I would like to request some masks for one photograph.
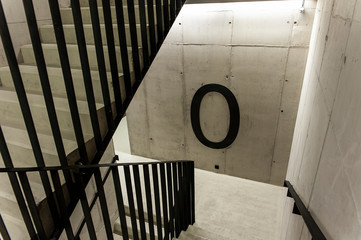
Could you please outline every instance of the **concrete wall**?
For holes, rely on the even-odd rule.
[[[328,239],[343,239],[352,240],[361,239],[361,189],[359,185],[361,168],[360,148],[361,138],[361,97],[360,93],[361,85],[360,77],[361,73],[361,50],[360,46],[361,36],[361,0],[318,0],[308,62],[303,87],[288,171],[287,177],[293,184]],[[283,236],[288,240],[311,239],[307,229],[300,217],[290,214],[291,209],[289,209],[285,222],[290,223]]]
[[[301,1],[248,2],[207,4],[186,4],[180,13],[130,106],[127,115],[132,154],[163,160],[189,159],[194,160],[198,168],[250,179],[277,184],[281,184],[285,178],[299,98],[303,78],[316,1],[306,1],[306,13],[300,13]],[[210,83],[218,83],[230,89],[237,99],[240,110],[240,127],[238,135],[233,144],[225,149],[212,149],[201,144],[193,132],[190,120],[190,104],[195,93],[201,86]],[[227,103],[223,96],[214,92],[206,95],[203,99],[200,110],[201,127],[205,136],[212,141],[221,141],[226,136],[229,125],[229,112]],[[215,170],[215,165],[219,165],[219,170]]]
[[[15,52],[18,57],[18,61],[22,63],[22,58],[23,57],[19,56],[21,46],[27,44],[31,44],[30,35],[28,29],[25,13],[22,0],[2,0],[2,2],[8,24],[9,29],[12,39],[15,50]],[[48,2],[48,0],[33,0],[35,12],[36,12],[37,20],[39,26],[46,24],[51,24],[51,17]],[[6,57],[2,43],[0,38],[0,67],[7,66],[7,62]],[[60,7],[65,7],[70,5],[70,0],[59,0]]]

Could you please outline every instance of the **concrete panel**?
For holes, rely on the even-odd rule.
[[[358,90],[361,87],[359,79],[361,72],[360,63],[358,60],[361,55],[361,47],[359,43],[361,39],[361,23],[353,22],[351,29],[349,40],[346,53],[346,62],[340,77],[338,93],[336,97],[336,101],[334,106],[331,120],[334,126],[336,136],[340,144],[340,148],[345,154],[351,151],[350,146],[354,146],[361,140],[361,133],[355,130],[361,126],[361,112],[359,107],[361,99],[360,99]]]
[[[232,30],[233,12],[229,11],[211,9],[207,10],[207,7],[200,5],[186,5],[183,11],[187,11],[186,17],[183,17],[182,23],[183,25],[183,42],[193,44],[220,44],[222,45],[231,43]]]
[[[293,26],[293,22],[294,16],[293,11],[296,7],[294,2],[287,3],[277,2],[263,3],[265,2],[248,2],[244,3],[240,3],[234,10],[232,44],[253,45],[285,45],[289,43],[291,33]]]
[[[275,141],[275,147],[272,162],[272,167],[271,171],[270,182],[274,184],[282,185],[283,179],[285,179],[292,141],[295,123],[297,115],[297,111],[302,84],[304,68],[300,67],[305,65],[308,49],[306,48],[289,48],[288,57],[285,78],[282,90],[281,112],[279,116],[277,131],[277,135]]]
[[[326,107],[322,91],[319,85],[317,85],[317,90],[315,100],[313,104],[311,116],[311,120],[308,131],[307,138],[303,153],[302,160],[298,177],[299,183],[294,187],[307,207],[311,195],[315,178],[317,171],[320,158],[329,121],[329,114]]]
[[[185,112],[185,131],[186,153],[187,159],[196,159],[196,167],[200,168],[225,173],[225,149],[218,150],[207,147],[200,142],[196,137],[193,131],[190,118],[190,109],[192,100],[197,90],[205,84],[214,83],[229,87],[230,76],[231,52],[231,47],[221,46],[198,46],[186,45],[184,48],[184,64],[185,98],[186,105]],[[204,98],[201,105],[200,112],[201,127],[205,136],[210,137],[209,140],[219,141],[223,140],[228,131],[229,124],[229,112],[227,103],[222,95],[215,93],[209,93]],[[215,170],[215,165],[219,165],[219,171]],[[216,136],[215,132],[219,132],[220,136]],[[234,89],[229,89],[235,94]]]
[[[357,215],[357,209],[353,200],[352,191],[349,186],[347,177],[343,169],[341,167],[339,172],[335,177],[335,183],[332,185],[329,184],[325,185],[320,184],[318,180],[323,177],[320,175],[315,184],[315,191],[326,191],[320,188],[326,188],[329,192],[322,197],[316,196],[311,200],[310,207],[311,214],[315,217],[321,229],[323,229],[327,239],[345,239],[356,240],[361,238],[361,233]]]
[[[320,73],[320,81],[323,91],[325,94],[327,106],[329,111],[333,108],[334,98],[337,89],[339,76],[341,69],[345,60],[345,51],[351,25],[351,23],[342,19],[338,18],[331,18],[330,25],[327,39],[329,39],[326,43],[325,51],[322,65]]]
[[[141,156],[146,156],[150,153],[149,144],[150,144],[149,137],[149,131],[148,120],[146,112],[147,111],[145,91],[145,84],[141,84],[131,102],[128,108],[126,113],[129,136],[131,152]]]
[[[184,159],[184,110],[183,103],[184,99],[183,64],[183,46],[163,45],[155,60],[156,66],[148,71],[146,78],[152,79],[151,83],[145,83],[145,88],[147,99],[148,126],[153,126],[148,129],[149,132],[150,148],[153,158],[160,159],[177,160]]]
[[[311,26],[312,26],[315,14],[315,9],[308,9],[303,12],[303,13],[298,10],[300,9],[296,9],[294,15],[295,15],[293,23],[292,35],[291,40],[291,44],[294,46],[308,46],[310,41],[310,38],[312,30]]]
[[[286,67],[288,49],[282,48],[252,48],[236,47],[232,49],[232,70],[231,83],[232,89],[236,89],[235,95],[239,103],[241,118],[240,128],[238,136],[233,145],[235,147],[227,150],[227,173],[231,175],[236,175],[267,182],[270,176],[272,159],[278,118],[280,111],[281,89],[284,79],[284,70]]]

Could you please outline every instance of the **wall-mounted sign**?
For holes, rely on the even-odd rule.
[[[221,85],[217,84],[207,84],[198,89],[194,96],[192,100],[191,107],[191,122],[193,130],[196,136],[201,143],[208,147],[216,149],[220,149],[225,148],[231,145],[236,138],[238,133],[240,122],[240,116],[239,107],[236,99],[232,92],[227,88]],[[218,92],[224,96],[228,104],[230,116],[230,124],[229,129],[227,135],[223,141],[217,142],[213,142],[207,139],[204,135],[201,128],[200,119],[200,106],[203,98],[206,94],[211,92]]]

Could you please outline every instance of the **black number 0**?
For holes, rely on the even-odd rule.
[[[193,130],[198,140],[206,146],[216,149],[220,149],[225,148],[232,144],[236,138],[238,133],[240,121],[240,116],[239,107],[236,99],[232,92],[227,88],[221,85],[217,84],[208,84],[201,87],[195,94],[192,100],[191,107],[191,122]],[[225,139],[219,142],[213,142],[207,139],[204,135],[201,128],[200,123],[200,107],[203,97],[210,92],[217,92],[223,95],[227,101],[229,109],[230,115],[230,123],[229,130]]]

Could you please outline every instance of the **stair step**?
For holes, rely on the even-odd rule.
[[[31,91],[41,93],[41,85],[37,67],[29,65],[19,65],[20,71],[22,76],[25,89]],[[65,98],[67,97],[66,92],[63,76],[62,69],[54,67],[47,67],[47,70],[52,91],[53,95],[57,97]],[[82,70],[78,69],[72,69],[72,74],[74,87],[76,94],[78,100],[86,101],[86,94],[85,90]],[[103,101],[99,75],[98,71],[91,71],[91,74],[95,99],[96,103],[102,103]],[[7,67],[2,67],[0,70],[0,81],[2,86],[13,89],[14,87],[10,69]],[[107,71],[107,76],[111,100],[114,101],[114,94],[111,82],[111,73]],[[123,74],[119,74],[119,78],[121,83],[122,96],[126,96],[125,95],[123,80]]]
[[[52,25],[42,25],[39,30],[42,43],[56,43],[56,37],[55,39],[54,29]],[[65,35],[66,43],[69,44],[77,44],[77,39],[75,29],[75,25],[71,24],[66,24],[68,25],[63,25]],[[91,24],[83,24],[85,38],[87,45],[94,45],[94,40],[92,26]],[[105,25],[101,23],[100,27],[101,29],[102,41],[103,45],[107,45]],[[113,24],[114,37],[115,45],[119,47],[118,29],[117,25]],[[141,31],[140,24],[137,24],[137,32],[138,46],[142,46]],[[126,28],[126,37],[127,45],[131,47],[131,42],[129,25],[127,23]],[[149,40],[149,33],[148,38]]]
[[[6,126],[15,127],[25,129],[24,122],[17,96],[15,92],[1,87],[0,90],[0,117],[0,124]],[[43,96],[35,93],[28,93],[27,96],[35,125],[38,132],[44,134],[52,136],[52,132],[48,118],[47,110],[45,104]],[[67,99],[54,97],[54,102],[57,114],[59,125],[62,132],[66,136],[71,135],[74,131],[69,107]],[[93,135],[87,102],[83,101],[77,101],[78,109],[84,135]],[[105,133],[107,128],[106,119],[104,119],[104,109],[102,104],[96,104],[98,112],[101,132]]]
[[[195,236],[203,237],[204,238],[210,240],[229,240],[231,239],[222,236],[216,233],[202,229],[202,228],[197,227],[197,225],[190,225],[187,230],[187,233],[189,233]]]
[[[197,236],[192,234],[187,231],[182,231],[179,237],[178,236],[178,240],[205,240],[208,239],[203,237]]]
[[[119,217],[114,224],[114,228],[113,232],[118,235],[122,236],[122,231]],[[131,223],[131,218],[128,216],[126,216],[127,227],[129,236],[132,240],[133,238],[133,233]],[[147,239],[150,239],[149,228],[149,226],[147,222],[146,221],[145,228],[146,226],[146,231]],[[139,219],[137,219],[137,226],[138,234],[139,238],[141,238],[141,234],[140,227]],[[155,237],[156,240],[158,235],[157,233],[157,229],[156,225],[154,225]]]
[[[61,66],[58,53],[57,46],[56,44],[42,44],[43,51],[47,66],[52,67],[56,67],[60,68]],[[74,44],[75,45],[67,45],[67,49],[71,68],[77,69],[81,69],[81,64],[78,50],[78,46]],[[28,44],[21,47],[21,51],[24,61],[24,65],[36,65],[36,62],[32,45]],[[89,60],[90,69],[95,71],[99,69],[98,68],[95,45],[87,45],[87,49]],[[103,46],[104,54],[104,59],[106,67],[106,71],[110,73],[110,65],[109,61],[108,50],[106,46]],[[116,54],[117,58],[118,72],[122,72],[122,69],[120,48],[116,46]],[[132,59],[131,48],[128,48],[128,53],[129,59]],[[142,53],[141,48],[139,48],[140,61],[142,64]],[[133,69],[132,60],[130,62],[130,66],[131,72]]]
[[[62,8],[61,10],[62,20],[63,24],[74,24],[73,20],[72,9],[70,8]],[[82,16],[83,24],[91,24],[91,20],[90,9],[89,7],[81,7],[81,12]],[[116,12],[114,4],[112,7],[111,5],[111,11],[112,21],[113,23],[117,23],[117,17]],[[127,6],[123,6],[124,20],[127,25],[129,23],[128,10]],[[137,4],[135,7],[135,14],[136,22],[140,24],[139,9],[138,5]],[[100,23],[104,23],[103,11],[102,7],[98,7],[98,10]],[[148,23],[148,18],[147,7],[146,5],[146,17]],[[154,14],[156,11],[156,7],[154,4]],[[156,19],[155,17],[155,21],[156,23]]]
[[[80,1],[80,6],[83,7],[88,7],[89,5],[89,0],[80,0],[79,3]],[[97,0],[97,2],[98,6],[102,6],[102,0]],[[115,0],[110,0],[110,5],[113,6],[115,5]],[[139,5],[138,0],[133,0],[135,1],[132,1],[134,5],[138,5],[138,3]],[[123,0],[123,5],[127,5],[127,0]]]

